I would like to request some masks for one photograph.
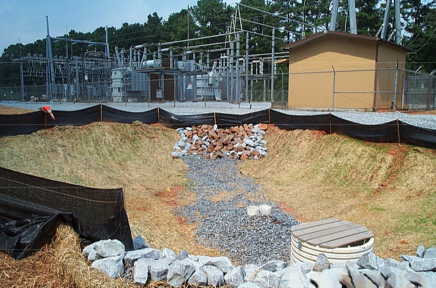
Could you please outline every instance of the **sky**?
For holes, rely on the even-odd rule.
[[[39,39],[45,39],[47,34],[46,16],[48,16],[49,24],[49,32],[52,37],[62,36],[71,30],[79,31],[84,33],[93,31],[99,27],[112,26],[116,28],[120,28],[122,24],[127,22],[129,24],[146,22],[148,15],[157,12],[159,16],[166,20],[170,14],[197,4],[197,0],[84,0],[0,0],[0,55],[9,45],[19,43],[25,44],[32,43]],[[237,0],[223,0],[229,5],[234,5]]]

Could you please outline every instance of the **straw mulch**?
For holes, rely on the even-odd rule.
[[[87,260],[82,256],[81,252],[80,241],[78,236],[71,227],[63,225],[58,227],[54,244],[55,258],[57,262],[57,273],[65,282],[70,287],[136,287],[132,284],[124,283],[121,279],[113,279],[97,270],[91,267]]]

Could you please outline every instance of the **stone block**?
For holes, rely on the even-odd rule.
[[[239,266],[237,267],[235,267],[227,273],[224,277],[224,279],[226,283],[229,288],[235,288],[243,284],[244,283],[245,271],[243,267]]]
[[[416,252],[416,256],[422,258],[423,258],[426,251],[425,247],[421,245],[421,246],[418,247]]]
[[[321,272],[326,269],[330,269],[331,267],[331,265],[328,259],[325,255],[324,253],[320,253],[317,258],[317,259],[313,268],[313,271],[320,272]]]
[[[284,261],[278,260],[273,260],[268,262],[262,266],[262,269],[265,270],[273,272],[275,272],[282,269],[286,268],[288,265],[288,263]]]
[[[148,266],[149,268],[149,262],[148,264],[149,259],[139,259],[139,260],[135,262],[134,267],[133,279],[135,283],[144,285],[147,281],[148,279],[149,271]]]
[[[150,276],[152,281],[165,281],[167,280],[167,276],[171,262],[171,259],[167,258],[163,258],[163,259],[156,260],[151,266],[150,271]]]
[[[93,267],[108,275],[108,276],[112,278],[116,278],[122,275],[124,271],[123,256],[121,255],[117,255],[119,256],[114,256],[108,257],[94,261],[91,265],[91,267]]]
[[[233,267],[231,262],[229,258],[222,256],[220,257],[210,257],[210,259],[208,259],[204,265],[210,265],[214,266],[219,269],[225,273],[228,273]]]
[[[176,259],[176,255],[173,250],[172,250],[168,248],[164,248],[162,251],[162,255],[160,256],[168,258],[172,260],[175,260]]]
[[[309,282],[307,278],[306,279],[306,274],[303,270],[301,266],[294,264],[294,265],[287,267],[282,270],[283,274],[280,280],[280,287],[283,288],[305,288],[309,287]]]
[[[224,283],[224,276],[223,271],[222,271],[216,267],[211,265],[207,265],[203,266],[203,268],[204,271],[207,276],[207,279],[208,285],[215,287],[219,287],[223,285]]]
[[[126,252],[124,256],[124,261],[129,264],[132,265],[139,259],[143,258],[147,258],[155,260],[157,260],[161,258],[162,252],[159,250],[151,248],[146,248],[142,249],[136,250]]]
[[[133,244],[134,250],[136,250],[145,248],[149,248],[151,247],[147,244],[142,236],[138,236],[133,239]]]
[[[110,257],[122,255],[123,256],[125,252],[125,247],[123,243],[118,240],[114,240],[110,239],[111,240],[103,240],[99,241],[95,244],[94,248],[101,257]]]
[[[261,269],[261,267],[254,264],[248,264],[244,266],[244,270],[246,274],[244,277],[244,281],[247,282],[252,282],[254,279],[256,275]]]
[[[431,247],[433,248],[430,248],[426,250],[423,258],[436,258],[436,247]]]
[[[272,288],[279,287],[280,283],[280,279],[277,275],[272,272],[264,270],[260,270],[256,275],[253,281],[253,282],[261,287],[268,288]]]
[[[193,286],[200,287],[198,286],[202,287],[207,285],[207,276],[202,267],[199,267],[192,275],[189,279],[187,283]]]
[[[167,283],[170,285],[174,287],[178,287],[187,281],[192,275],[196,270],[196,267],[191,263],[189,259],[186,259],[182,260],[177,260],[170,266],[167,277]]]

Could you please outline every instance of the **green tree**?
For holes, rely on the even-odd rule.
[[[411,1],[403,7],[403,17],[405,24],[405,30],[406,34],[403,44],[415,50],[414,52],[408,53],[407,62],[407,68],[415,70],[419,67],[422,67],[422,71],[429,73],[435,69],[436,69],[436,57],[434,51],[434,47],[436,47],[436,1],[431,1],[423,4],[421,1]]]
[[[199,28],[199,35],[197,35],[201,37],[222,34],[226,33],[227,28],[230,24],[233,9],[221,0],[198,0],[197,5],[193,6],[192,11],[194,18],[198,24]],[[212,40],[204,41],[204,43],[211,43],[215,40],[213,38]]]
[[[191,39],[194,38],[198,30],[198,26],[197,26],[193,17],[191,13],[189,13],[187,9],[182,9],[180,12],[172,13],[168,18],[163,24],[163,36],[166,42],[181,40],[189,38]],[[189,24],[189,35],[188,32],[188,22]]]

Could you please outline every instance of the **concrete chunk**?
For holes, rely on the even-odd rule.
[[[101,257],[111,257],[115,256],[124,255],[125,251],[125,247],[123,243],[118,240],[113,240],[109,239],[111,240],[103,240],[96,242],[94,248]]]
[[[175,260],[176,259],[176,255],[171,249],[165,248],[162,251],[162,257],[164,257],[168,258],[172,260]]]
[[[135,262],[134,267],[134,272],[133,279],[134,277],[134,282],[138,284],[144,284],[146,283],[148,279],[149,269],[148,270],[149,263],[148,263],[150,259],[148,259],[142,258]]]
[[[423,258],[436,258],[436,247],[431,247],[433,248],[430,248],[426,250]]]
[[[110,277],[112,278],[116,278],[122,275],[124,271],[123,257],[120,255],[116,256],[108,257],[94,261],[91,266],[97,269],[106,274]]]
[[[142,236],[138,236],[133,239],[133,244],[134,250],[142,249],[146,248],[150,248],[150,247],[145,241]]]
[[[245,272],[243,267],[239,266],[238,266],[229,271],[224,277],[224,279],[228,287],[233,288],[235,288],[243,284],[244,282]]]
[[[178,287],[187,281],[192,275],[196,270],[195,266],[189,261],[188,260],[190,259],[185,259],[183,260],[176,260],[170,267],[167,277],[167,283],[172,286],[174,287]]]
[[[186,250],[182,250],[176,257],[176,260],[182,260],[188,258],[189,256],[188,252]]]
[[[292,265],[282,270],[283,272],[280,282],[280,287],[283,288],[305,288],[309,287],[309,282],[307,278],[306,277],[306,273],[304,273],[301,266],[297,265]]]
[[[321,272],[326,269],[330,269],[331,267],[331,265],[328,259],[324,253],[320,253],[317,258],[317,259],[313,268],[313,271]]]
[[[262,266],[262,269],[265,270],[273,272],[275,272],[282,269],[286,268],[288,265],[288,263],[284,261],[278,260],[273,260],[268,262]]]
[[[146,248],[142,249],[136,250],[126,252],[124,258],[125,262],[131,265],[132,265],[139,259],[144,258],[148,258],[152,259],[157,260],[161,258],[161,251],[156,249],[150,248]]]
[[[187,283],[193,286],[206,286],[207,284],[207,276],[202,267],[199,267],[192,275],[189,279]]]
[[[219,269],[225,273],[228,273],[232,268],[232,264],[229,258],[222,256],[220,257],[212,257],[203,264],[206,265],[210,265],[214,266]]]
[[[416,252],[416,256],[422,258],[423,258],[426,251],[425,247],[421,245],[421,246],[418,247]]]
[[[332,288],[353,287],[350,276],[348,275],[348,271],[345,269],[335,268],[333,269],[325,269],[321,272],[313,271],[307,274],[308,279],[311,284],[312,285],[308,287],[317,287],[321,288],[326,287]]]
[[[272,272],[264,270],[262,270],[257,273],[253,282],[254,283],[260,286],[260,287],[269,288],[279,287],[280,283],[280,279],[277,275]]]
[[[167,276],[171,262],[171,259],[167,258],[163,258],[165,259],[160,259],[154,262],[151,266],[150,272],[151,280],[154,281],[165,281],[167,280]]]
[[[245,275],[244,280],[246,282],[252,282],[254,279],[257,273],[261,270],[260,266],[258,266],[254,264],[248,264],[244,266]]]
[[[261,288],[260,286],[255,283],[251,282],[246,282],[241,285],[237,287],[239,288]]]
[[[202,268],[207,276],[207,279],[208,285],[215,287],[218,287],[223,285],[224,283],[224,275],[222,271],[216,267],[211,265],[207,265]]]

